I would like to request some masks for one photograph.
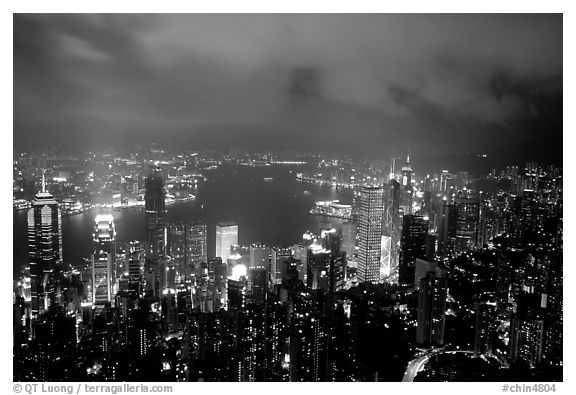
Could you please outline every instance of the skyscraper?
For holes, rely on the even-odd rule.
[[[342,224],[341,233],[341,238],[342,242],[340,248],[341,251],[346,253],[347,257],[351,258],[355,252],[356,238],[356,226],[355,222],[351,221],[347,221]]]
[[[408,154],[405,165],[402,168],[402,180],[401,187],[402,191],[401,196],[401,205],[403,209],[404,214],[412,214],[413,191],[412,184],[412,168],[410,162],[410,158]]]
[[[164,183],[160,167],[152,166],[145,181],[145,214],[146,240],[149,244],[150,252],[150,258],[155,261],[166,252],[166,217],[165,198]]]
[[[512,317],[510,327],[510,359],[512,362],[525,364],[531,368],[535,368],[541,362],[543,350],[544,334],[544,310],[541,306],[541,300],[539,295],[523,292],[518,296],[517,310]]]
[[[403,285],[414,285],[415,263],[417,258],[424,258],[426,254],[426,249],[428,229],[428,223],[424,216],[413,215],[405,215],[403,218],[403,224],[401,240],[401,245],[399,263],[399,283]]]
[[[289,248],[273,247],[271,250],[271,266],[270,273],[271,287],[273,288],[274,285],[282,283],[282,269],[284,265],[284,261],[291,258],[292,254],[291,249]]]
[[[51,274],[55,265],[62,261],[62,231],[61,214],[58,204],[52,195],[45,190],[44,178],[42,191],[37,193],[28,212],[28,236],[30,275],[31,279],[31,308],[32,316],[36,317],[47,309],[51,302],[53,288],[51,282]]]
[[[438,232],[438,249],[437,254],[442,258],[450,254],[454,251],[455,245],[458,216],[456,207],[453,205],[447,205],[445,201],[442,209],[440,222]]]
[[[270,250],[267,246],[259,244],[251,244],[249,248],[249,267],[253,268],[260,267],[264,268],[268,271],[270,258]]]
[[[469,198],[456,198],[454,203],[458,214],[456,236],[456,247],[458,251],[465,251],[470,249],[476,247],[478,241],[478,237],[480,214],[480,204],[479,199]]]
[[[192,273],[194,269],[199,269],[201,262],[207,262],[207,228],[206,224],[199,222],[193,222],[191,223],[170,223],[168,227],[168,245],[167,252],[172,258],[181,268],[182,272],[188,274]]]
[[[416,342],[421,345],[428,345],[441,346],[444,342],[444,335],[446,304],[447,290],[447,272],[438,268],[434,271],[428,272],[424,278],[420,279],[419,301],[418,304],[417,323]]]
[[[496,303],[488,301],[476,301],[475,304],[476,318],[474,340],[474,355],[487,355],[492,354],[493,341],[496,335]]]
[[[359,221],[358,228],[359,240],[358,263],[358,281],[376,283],[380,281],[380,271],[383,213],[383,188],[379,187],[363,187],[360,192],[359,205]]]
[[[227,260],[231,252],[231,247],[238,244],[238,224],[231,222],[221,222],[216,225],[216,247],[215,256],[221,257],[223,262],[227,262]]]
[[[394,179],[390,179],[385,191],[384,206],[385,214],[384,212],[383,235],[388,238],[384,239],[385,247],[390,247],[385,251],[388,255],[383,258],[384,266],[388,266],[389,275],[397,275],[398,271],[398,255],[400,236],[401,220],[399,212],[400,208],[400,184]]]
[[[92,273],[92,300],[94,305],[101,307],[112,300],[113,271],[113,267],[115,260],[115,241],[116,237],[113,216],[109,214],[96,215],[93,236]]]

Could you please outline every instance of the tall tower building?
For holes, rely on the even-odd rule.
[[[423,216],[413,215],[405,215],[403,218],[403,223],[399,264],[399,283],[403,285],[414,285],[415,268],[416,258],[424,259],[426,255],[427,238],[428,230],[428,222]]]
[[[270,250],[267,246],[259,244],[251,244],[249,248],[249,267],[253,268],[259,267],[267,269],[268,271],[270,259]]]
[[[92,300],[94,305],[102,307],[112,300],[113,273],[114,273],[113,267],[115,260],[115,246],[116,236],[113,215],[107,214],[105,215],[96,215],[93,236],[92,273]]]
[[[185,273],[189,274],[194,270],[200,268],[200,264],[207,261],[207,228],[206,224],[199,222],[193,222],[191,223],[170,223],[168,227],[168,245],[167,252],[176,263]]]
[[[447,272],[441,269],[435,269],[437,270],[428,272],[424,278],[420,279],[417,319],[416,343],[422,345],[428,345],[441,346],[444,342],[445,314],[446,310],[447,284]]]
[[[404,214],[412,214],[413,191],[412,184],[412,168],[410,162],[410,158],[408,154],[405,165],[402,168],[402,174],[401,191],[402,189],[401,198],[401,205],[403,209]]]
[[[271,250],[271,265],[270,274],[271,286],[282,283],[282,270],[284,265],[284,261],[290,259],[292,255],[291,248],[273,247]]]
[[[166,219],[165,196],[164,183],[160,167],[155,166],[150,168],[149,173],[145,181],[145,216],[146,240],[150,245],[150,258],[156,262],[160,256],[165,254],[167,241]]]
[[[380,279],[381,249],[383,217],[384,212],[383,207],[383,188],[379,187],[363,187],[360,193],[358,214],[359,213],[358,231],[359,239],[358,262],[358,278],[359,282],[365,282],[378,283]]]
[[[456,198],[454,203],[457,210],[457,214],[456,247],[458,251],[465,251],[477,247],[478,239],[480,216],[480,203],[479,199],[469,198]]]
[[[215,257],[221,257],[223,262],[227,262],[228,258],[231,253],[231,247],[238,244],[238,224],[231,222],[221,222],[216,225],[216,246]]]
[[[400,239],[400,230],[401,226],[399,210],[400,210],[400,184],[394,179],[390,179],[385,191],[384,206],[385,211],[384,216],[383,232],[384,238],[384,246],[389,248],[384,248],[385,255],[383,258],[384,266],[388,268],[389,276],[397,276],[398,272],[398,258]]]
[[[58,204],[52,195],[46,191],[43,178],[42,191],[37,193],[28,212],[28,229],[29,263],[31,282],[31,311],[34,318],[43,313],[50,305],[54,288],[51,283],[51,275],[55,265],[62,261],[62,232],[61,213]]]
[[[496,335],[496,303],[488,301],[476,301],[475,306],[476,316],[474,342],[474,355],[478,356],[481,355],[488,355],[492,354],[493,342]]]
[[[517,363],[522,363],[532,368],[537,367],[540,363],[542,358],[544,338],[544,310],[541,306],[539,294],[520,293],[518,300],[517,312],[512,316],[510,328],[510,361]]]
[[[352,221],[347,221],[342,224],[341,233],[341,238],[342,242],[340,248],[341,251],[346,253],[347,258],[351,258],[355,252],[356,240],[356,223]]]

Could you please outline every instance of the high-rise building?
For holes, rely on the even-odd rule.
[[[384,258],[384,266],[389,266],[389,275],[397,275],[398,269],[398,260],[400,236],[401,225],[400,208],[400,184],[394,179],[390,179],[388,184],[386,186],[384,202],[384,212],[383,234],[390,239],[385,240],[387,246],[389,241],[389,255]]]
[[[223,262],[227,262],[228,258],[231,253],[231,247],[238,244],[238,224],[231,222],[221,222],[216,225],[216,247],[215,256],[221,257]]]
[[[340,250],[346,253],[347,257],[352,257],[355,252],[356,240],[356,223],[352,221],[347,221],[342,224],[341,231],[341,243]]]
[[[112,301],[112,289],[114,278],[113,274],[114,272],[113,268],[115,261],[116,235],[113,216],[109,214],[101,214],[96,216],[93,235],[92,273],[92,297],[93,305],[101,307]]]
[[[531,368],[537,367],[540,363],[542,358],[544,338],[544,312],[541,306],[541,299],[539,295],[527,293],[521,293],[518,298],[517,312],[512,316],[510,327],[510,360],[515,363],[519,363],[524,364]]]
[[[266,268],[267,271],[269,267],[270,255],[270,248],[264,245],[260,244],[251,244],[249,248],[249,268],[255,268],[259,267]]]
[[[399,261],[399,283],[403,285],[414,285],[415,263],[417,258],[425,258],[427,241],[428,227],[428,222],[424,217],[416,215],[405,215],[403,218],[403,224],[401,240],[401,245]]]
[[[444,344],[445,313],[446,311],[447,286],[447,272],[438,268],[434,271],[428,272],[424,278],[420,279],[417,320],[416,343],[420,345],[427,345],[440,346]]]
[[[478,199],[472,198],[456,198],[454,202],[458,214],[456,236],[456,247],[458,251],[465,251],[473,248],[477,246],[479,229],[480,215],[480,203]]]
[[[32,316],[36,317],[47,309],[51,302],[53,290],[51,275],[55,265],[62,261],[62,230],[61,213],[58,204],[52,195],[46,191],[44,180],[42,191],[37,193],[28,212],[28,231],[29,263],[31,282],[31,308]]]
[[[444,204],[442,208],[438,233],[438,245],[437,254],[442,258],[453,253],[455,246],[458,215],[456,207],[457,206]]]
[[[410,158],[408,154],[405,165],[402,168],[402,180],[401,191],[402,189],[401,198],[401,206],[405,215],[408,214],[412,214],[413,191],[412,182],[412,168],[410,162]]]
[[[441,174],[440,175],[440,192],[448,193],[453,189],[455,180],[455,176],[452,174],[447,171],[449,170],[442,170]]]
[[[341,244],[341,240],[340,235],[336,228],[330,226],[320,229],[320,240],[322,245],[325,249],[330,251],[335,254],[340,250]]]
[[[493,342],[496,335],[496,303],[488,301],[477,301],[475,304],[476,315],[474,345],[474,355],[488,355],[492,354]]]
[[[177,265],[181,265],[182,271],[188,275],[199,268],[202,262],[207,262],[207,228],[206,224],[199,222],[191,223],[170,223],[168,227],[168,245],[167,252],[176,263]]]
[[[165,195],[163,176],[160,168],[154,166],[150,168],[149,173],[145,181],[145,218],[146,240],[149,244],[150,250],[150,254],[149,259],[156,262],[160,256],[165,254],[167,241]]]
[[[383,188],[379,187],[363,187],[360,193],[358,214],[359,213],[358,231],[359,239],[358,262],[358,272],[357,276],[359,282],[365,282],[378,283],[380,279],[381,249],[383,217]]]
[[[284,261],[290,259],[292,255],[292,252],[290,248],[273,247],[271,250],[271,263],[270,274],[271,286],[282,283],[282,270],[284,265]]]

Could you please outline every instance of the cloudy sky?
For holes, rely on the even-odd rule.
[[[255,146],[261,148],[299,148],[386,157],[409,150],[416,155],[485,151],[491,155],[561,161],[562,137],[562,15],[469,14],[399,15],[390,14],[288,15],[119,15],[14,15],[14,147],[15,151],[59,147],[71,149],[129,145],[135,141],[191,148],[202,147]]]

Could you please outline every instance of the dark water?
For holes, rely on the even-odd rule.
[[[350,203],[352,198],[350,193],[340,193],[333,187],[300,183],[295,180],[295,169],[284,166],[253,167],[237,166],[224,166],[206,175],[209,180],[200,186],[196,202],[175,203],[167,207],[167,221],[182,221],[199,220],[208,224],[208,243],[210,255],[214,253],[215,225],[222,221],[233,221],[239,224],[239,243],[245,245],[255,242],[260,242],[269,245],[290,245],[301,241],[302,234],[307,230],[317,232],[320,227],[331,223],[336,226],[339,221],[311,215],[308,212],[315,200],[329,200],[340,199],[341,202]],[[82,257],[88,257],[91,251],[91,236],[94,218],[98,211],[94,210],[90,212],[62,218],[64,261],[74,264],[81,262]],[[135,208],[113,212],[118,241],[143,240],[145,236],[144,229],[144,212],[142,208]],[[14,277],[28,263],[26,211],[14,212]],[[274,177],[272,182],[264,182],[263,177]],[[311,194],[304,194],[305,189]]]

